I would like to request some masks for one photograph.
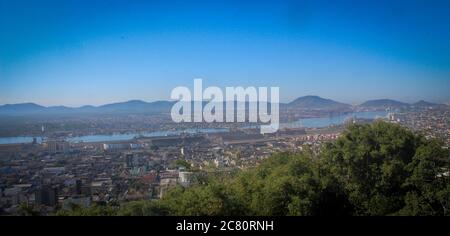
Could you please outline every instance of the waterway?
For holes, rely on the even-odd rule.
[[[90,135],[75,137],[69,137],[65,139],[70,142],[96,142],[119,141],[131,140],[136,137],[148,137],[171,136],[175,136],[183,134],[213,133],[228,132],[228,128],[203,128],[201,129],[190,129],[170,131],[159,131],[139,133],[114,134],[108,135]],[[352,118],[359,119],[371,119],[384,118],[389,114],[386,112],[378,111],[376,112],[358,112],[342,114],[319,118],[308,118],[300,119],[297,121],[286,124],[281,124],[280,127],[293,127],[316,128],[327,127],[331,125],[340,125]],[[16,137],[0,137],[0,144],[8,144],[33,143],[33,137],[27,136],[20,136]],[[42,143],[43,139],[42,137],[36,137],[37,143]]]

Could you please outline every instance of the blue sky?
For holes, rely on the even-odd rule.
[[[87,104],[97,105],[111,102],[139,99],[149,101],[169,99],[171,90],[178,85],[192,87],[194,78],[202,78],[205,86],[280,86],[280,100],[286,102],[300,96],[313,94],[349,103],[356,103],[375,98],[390,98],[410,102],[422,99],[438,102],[450,102],[450,0],[371,1],[227,1],[153,1],[11,0],[0,0],[0,104],[30,102],[46,105],[60,105],[77,106]]]

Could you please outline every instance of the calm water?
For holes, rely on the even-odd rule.
[[[28,143],[32,143],[33,141],[33,137],[23,136],[19,136],[21,137],[0,137],[0,144],[11,144]],[[42,142],[42,138],[41,137],[37,137],[37,142],[40,143]]]
[[[179,135],[183,133],[190,134],[207,133],[211,133],[228,132],[228,129],[222,128],[207,128],[205,129],[191,129],[172,131],[157,131],[153,132],[135,133],[124,134],[102,135],[92,135],[75,137],[71,138],[67,138],[66,140],[72,142],[93,142],[112,141],[116,141],[129,140],[135,137],[139,136],[150,137],[171,136],[175,136]]]
[[[207,133],[211,133],[228,132],[229,130],[225,128],[205,128],[201,129],[191,129],[172,131],[161,131],[138,133],[119,134],[105,135],[89,135],[76,137],[66,138],[67,141],[72,142],[92,142],[113,141],[117,141],[130,140],[138,136],[150,137],[169,136],[174,136],[179,135],[183,133],[190,134]],[[0,137],[0,144],[7,144],[30,143],[33,141],[33,137],[22,136],[24,137]],[[38,137],[37,140],[38,144],[42,142],[42,138]]]
[[[140,133],[119,134],[107,135],[91,135],[67,138],[66,140],[72,142],[91,142],[114,141],[120,141],[133,139],[134,137],[141,136],[147,137],[170,136],[179,135],[183,133],[191,134],[202,133],[211,133],[228,132],[229,130],[225,128],[207,128],[205,129],[190,129],[174,131],[160,131]],[[383,118],[387,116],[388,112],[354,112],[356,113],[351,113],[323,118],[309,118],[303,119],[287,124],[282,124],[281,127],[296,127],[315,128],[326,127],[332,125],[340,125],[350,118],[357,118],[370,119]],[[32,143],[33,137],[24,137],[0,137],[0,144]],[[42,143],[42,138],[37,138],[38,143]]]

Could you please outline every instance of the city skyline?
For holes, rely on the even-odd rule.
[[[171,90],[178,86],[190,86],[193,78],[202,78],[207,86],[280,86],[280,102],[289,102],[303,95],[315,95],[351,104],[358,104],[367,100],[388,98],[411,103],[421,100],[447,104],[450,100],[450,46],[450,3],[446,1],[407,1],[364,3],[349,1],[330,2],[313,1],[248,2],[244,4],[197,2],[172,4],[154,1],[150,3],[115,1],[108,3],[97,1],[90,2],[45,0],[37,2],[23,1],[0,1],[0,105],[31,102],[46,106],[62,105],[67,106],[97,105],[134,100],[154,101],[169,100]]]

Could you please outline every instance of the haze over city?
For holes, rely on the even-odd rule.
[[[177,86],[192,86],[193,78],[202,78],[206,86],[280,86],[280,102],[289,102],[303,95],[316,95],[351,104],[358,104],[370,99],[389,98],[411,103],[420,100],[443,103],[450,101],[450,5],[449,1],[433,1],[432,5],[427,1],[378,1],[370,3],[357,1],[341,1],[337,4],[326,1],[262,1],[237,4],[233,1],[218,3],[202,1],[189,2],[145,1],[12,1],[0,0],[0,104],[31,102],[46,106],[57,105],[75,106],[103,104],[138,99],[147,101],[168,100],[172,89]]]

